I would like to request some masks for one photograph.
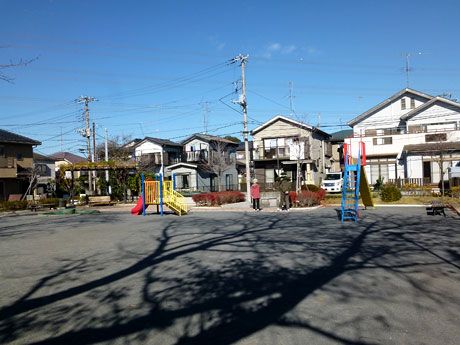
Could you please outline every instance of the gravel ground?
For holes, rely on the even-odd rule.
[[[0,343],[7,344],[252,344],[458,344],[460,325],[460,218],[449,210],[447,217],[426,215],[424,208],[380,208],[363,212],[359,223],[339,223],[335,208],[321,208],[308,212],[197,212],[181,217],[172,215],[135,217],[128,214],[130,209],[116,210],[98,215],[48,216],[38,215],[1,218],[0,230]]]

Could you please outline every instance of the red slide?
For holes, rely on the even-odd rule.
[[[136,206],[131,209],[131,214],[134,215],[141,215],[143,210],[143,200],[141,196],[140,196],[136,205]],[[147,204],[146,207],[147,209]]]

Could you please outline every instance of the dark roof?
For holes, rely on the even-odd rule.
[[[34,140],[30,138],[20,135],[4,130],[0,129],[0,143],[11,143],[22,144],[37,145],[41,145],[41,142],[39,141]]]
[[[207,134],[196,133],[186,139],[182,141],[182,145],[196,138],[204,141],[209,142],[213,141],[215,142],[219,142],[236,145],[240,145],[239,144],[233,141],[223,138],[220,137]]]
[[[380,110],[386,106],[404,95],[408,93],[424,98],[427,100],[433,99],[433,96],[423,93],[419,91],[408,88],[406,88],[396,93],[387,99],[378,104],[360,115],[351,120],[347,123],[349,126],[353,126],[358,123]]]
[[[252,136],[253,135],[274,123],[278,121],[281,121],[289,123],[297,127],[302,128],[309,130],[313,132],[318,132],[325,136],[329,137],[331,135],[316,127],[291,119],[285,116],[279,115],[278,115],[251,131]]]
[[[54,162],[55,160],[51,157],[34,152],[33,155],[33,157],[34,161],[49,162]]]
[[[345,138],[348,138],[353,136],[353,130],[351,129],[345,129],[347,130],[342,130],[331,134],[330,142],[343,142]]]
[[[240,142],[237,148],[237,151],[244,151],[245,149],[245,145],[244,141],[242,142]],[[252,150],[253,148],[253,141],[248,141],[249,150]]]
[[[177,143],[167,139],[163,139],[150,137],[145,137],[145,138],[137,143],[136,142],[136,146],[141,144],[142,142],[147,141],[153,142],[159,144],[159,145],[176,146],[183,146],[179,143]]]
[[[69,152],[57,152],[48,156],[56,161],[58,161],[65,160],[73,164],[87,161],[85,158],[71,153]]]
[[[415,144],[406,145],[404,146],[403,151],[412,152],[421,152],[419,153],[428,152],[434,153],[438,152],[443,151],[443,152],[448,151],[460,151],[460,142],[435,142],[431,143]]]

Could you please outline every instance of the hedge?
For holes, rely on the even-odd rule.
[[[215,192],[196,194],[192,196],[192,200],[199,206],[215,206],[232,203],[241,202],[245,200],[245,197],[243,193],[236,191],[225,191],[223,192]]]
[[[0,202],[0,210],[2,211],[6,211],[23,210],[27,208],[28,203],[26,200],[23,200],[19,201],[4,201]]]
[[[324,189],[318,188],[318,191],[302,190],[298,194],[294,191],[289,193],[292,204],[301,207],[309,207],[319,205],[324,198],[325,198],[326,192]]]

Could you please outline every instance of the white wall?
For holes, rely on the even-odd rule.
[[[135,155],[136,157],[140,157],[142,155],[153,153],[161,153],[162,149],[161,145],[147,141],[143,143],[136,147],[135,151]]]
[[[410,99],[412,96],[415,100],[415,108],[427,102],[425,99],[414,95],[406,95],[397,99],[372,115],[362,121],[353,127],[354,134],[357,135],[363,134],[364,136],[365,129],[373,129],[394,128],[398,127],[400,121],[400,117],[405,114],[414,109],[410,109]],[[401,98],[406,98],[406,109],[404,110],[401,109]]]
[[[422,111],[407,121],[407,126],[413,125],[434,123],[445,124],[451,122],[455,122],[458,124],[460,121],[460,113],[457,108],[451,107],[446,104],[439,102],[437,102],[423,111]],[[448,129],[452,129],[451,124],[446,126],[439,126],[439,130],[444,128]]]
[[[208,150],[209,146],[210,145],[206,142],[198,139],[193,139],[192,141],[188,142],[185,146],[185,151],[187,152],[192,151],[192,147],[193,149],[193,151],[206,150]]]

